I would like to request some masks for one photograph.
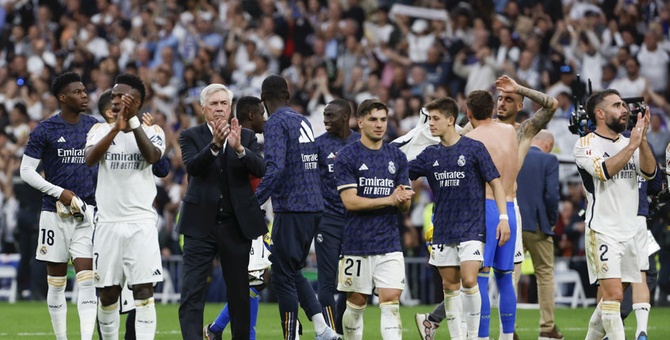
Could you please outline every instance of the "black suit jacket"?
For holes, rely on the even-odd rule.
[[[179,141],[181,148],[183,160],[188,174],[188,189],[183,199],[178,226],[180,233],[188,236],[201,238],[210,235],[216,224],[216,219],[221,195],[230,195],[234,212],[242,233],[247,238],[251,240],[267,232],[267,228],[264,218],[264,214],[254,194],[250,181],[250,175],[260,178],[265,174],[266,168],[265,162],[260,154],[260,146],[253,131],[248,129],[242,129],[241,142],[245,149],[246,155],[240,159],[230,145],[226,145],[226,149],[219,152],[218,156],[214,156],[209,147],[212,140],[212,134],[206,124],[184,130],[180,135]],[[226,157],[227,169],[221,169],[220,157]],[[229,192],[222,192],[221,181],[227,181]]]
[[[555,155],[545,153],[537,147],[531,146],[523,165],[518,175],[517,180],[518,187],[517,192],[517,199],[522,220],[522,230],[535,232],[538,225],[543,233],[549,235],[554,235],[553,228],[556,224],[558,213],[558,203],[560,198],[559,189],[559,179],[558,172],[559,162]]]

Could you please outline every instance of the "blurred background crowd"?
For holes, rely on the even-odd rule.
[[[260,96],[261,81],[270,74],[282,74],[290,83],[292,106],[310,119],[316,135],[323,134],[322,109],[333,98],[345,98],[354,105],[375,96],[390,106],[388,140],[401,136],[418,124],[420,107],[434,98],[451,95],[462,105],[461,123],[465,123],[464,97],[473,89],[495,90],[493,83],[500,74],[512,75],[520,84],[545,92],[558,99],[559,107],[548,128],[556,138],[554,151],[561,161],[561,193],[560,216],[556,231],[557,256],[574,257],[584,256],[584,223],[578,214],[585,204],[581,183],[572,160],[572,149],[577,138],[567,130],[568,118],[575,109],[574,95],[581,99],[591,89],[617,88],[624,97],[643,97],[653,110],[648,138],[662,167],[665,163],[664,149],[670,140],[667,124],[670,102],[668,75],[670,44],[670,4],[657,0],[475,0],[471,1],[405,0],[165,0],[161,1],[119,0],[0,0],[0,211],[0,252],[34,254],[41,195],[21,181],[18,172],[22,151],[35,124],[59,111],[57,99],[48,91],[52,79],[64,70],[80,73],[88,90],[90,113],[102,121],[96,99],[111,87],[119,72],[137,73],[148,86],[143,112],[151,112],[166,134],[171,173],[165,178],[156,180],[159,191],[155,206],[161,215],[161,245],[165,256],[179,253],[175,220],[185,188],[185,172],[178,143],[179,132],[202,121],[199,105],[199,93],[208,83],[227,83],[237,96]],[[427,185],[418,182],[412,211],[404,217],[403,245],[407,256],[426,256],[422,233],[423,207],[432,200]],[[659,207],[650,223],[662,247],[661,264],[670,264],[669,214]],[[19,283],[21,290],[28,290],[30,273],[24,266]],[[661,270],[660,286],[667,291],[670,269]],[[537,108],[529,101],[518,119],[532,115]]]

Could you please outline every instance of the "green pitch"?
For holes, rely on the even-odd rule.
[[[21,302],[14,304],[0,302],[0,339],[53,339],[53,334],[45,302]],[[587,323],[594,308],[574,309],[560,308],[556,310],[556,320],[566,339],[583,339],[586,333]],[[181,339],[178,318],[178,305],[174,304],[163,305],[158,303],[157,308],[158,321],[156,339]],[[269,339],[274,340],[282,338],[277,305],[261,303],[257,331],[259,340]],[[649,334],[651,338],[662,339],[670,339],[670,308],[652,308],[649,323]],[[538,310],[519,310],[517,320],[517,333],[521,339],[537,339],[539,314]],[[401,310],[405,339],[419,339],[414,320],[414,314],[429,312],[433,306],[421,306],[411,307],[401,306]],[[365,314],[365,339],[381,339],[379,328],[379,307],[369,305]],[[76,305],[68,304],[68,338],[73,339],[80,338]],[[211,322],[220,310],[222,304],[208,304],[205,311],[205,322]],[[314,339],[314,332],[311,324],[303,314],[300,318],[305,326],[302,339]],[[635,330],[635,319],[632,314],[625,326],[627,339],[633,339]],[[438,339],[448,339],[448,331],[445,323],[437,332]],[[491,338],[497,338],[499,323],[491,322]],[[497,310],[493,310],[492,320],[497,320]],[[230,339],[230,334],[226,333],[223,339]],[[121,317],[122,325],[126,317]]]

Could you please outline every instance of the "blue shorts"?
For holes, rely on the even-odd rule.
[[[487,198],[486,203],[486,240],[484,250],[484,267],[490,267],[502,271],[509,271],[514,269],[514,264],[515,246],[517,234],[516,227],[516,214],[513,202],[507,202],[507,209],[509,218],[510,238],[503,246],[498,246],[498,241],[496,238],[496,231],[499,220],[499,212],[495,201]]]

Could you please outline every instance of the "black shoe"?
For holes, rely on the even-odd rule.
[[[204,327],[203,331],[203,335],[205,339],[210,340],[222,340],[222,332],[213,332],[210,327],[211,327],[211,324],[209,324]]]

